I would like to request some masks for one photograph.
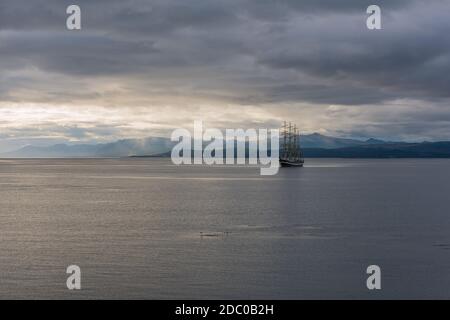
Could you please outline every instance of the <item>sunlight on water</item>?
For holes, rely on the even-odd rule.
[[[386,270],[386,284],[377,298],[449,298],[450,239],[447,194],[450,189],[450,160],[366,160],[308,159],[304,168],[282,168],[276,176],[260,176],[257,167],[173,166],[168,159],[85,159],[41,160],[0,160],[0,237],[2,245],[0,291],[0,298],[337,298],[370,298],[365,287],[365,268],[374,262]],[[67,291],[65,268],[71,264],[80,265],[83,276],[83,289],[75,293]]]

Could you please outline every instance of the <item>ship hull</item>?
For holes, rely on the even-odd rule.
[[[281,167],[303,167],[304,161],[291,161],[283,159],[280,159],[279,162]]]

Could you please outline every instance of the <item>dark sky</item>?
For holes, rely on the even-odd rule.
[[[202,119],[212,126],[226,127],[247,126],[273,126],[283,119],[294,120],[307,132],[317,132],[352,137],[376,137],[403,140],[429,140],[450,139],[450,37],[450,0],[413,1],[315,0],[163,0],[159,1],[121,0],[32,0],[0,0],[0,151],[18,143],[69,141],[104,141],[124,137],[135,137],[166,133],[176,126],[186,126],[195,119]],[[82,31],[66,30],[66,6],[77,3],[82,9]],[[377,3],[382,9],[382,30],[367,30],[366,25],[366,7]]]

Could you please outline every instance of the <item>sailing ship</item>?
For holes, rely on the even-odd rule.
[[[281,142],[280,155],[279,162],[282,167],[302,167],[304,163],[303,153],[300,146],[299,132],[297,126],[289,122],[284,121],[283,126],[281,132]]]

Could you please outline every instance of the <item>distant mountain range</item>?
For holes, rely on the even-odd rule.
[[[59,144],[43,147],[30,145],[11,152],[0,154],[0,157],[35,158],[57,158],[80,157],[125,157],[133,155],[148,155],[165,153],[172,148],[173,142],[166,138],[152,137],[143,139],[131,139],[119,140],[115,142],[102,144],[77,144],[73,145]]]
[[[338,138],[315,133],[301,136],[301,145],[304,151],[305,157],[327,157],[352,158],[450,158],[450,141],[409,143],[401,142],[390,142],[374,139],[363,140]],[[152,137],[143,139],[127,139],[105,144],[78,144],[74,145],[58,144],[46,147],[26,146],[15,151],[1,154],[1,158],[57,158],[80,157],[117,157],[140,156],[170,156],[170,151],[175,143],[166,138]]]
[[[383,144],[387,142],[375,139],[359,140],[353,139],[339,138],[322,135],[318,133],[314,133],[309,135],[301,135],[301,144],[302,148],[316,148],[331,149],[349,147],[355,147],[359,146],[368,145]]]

